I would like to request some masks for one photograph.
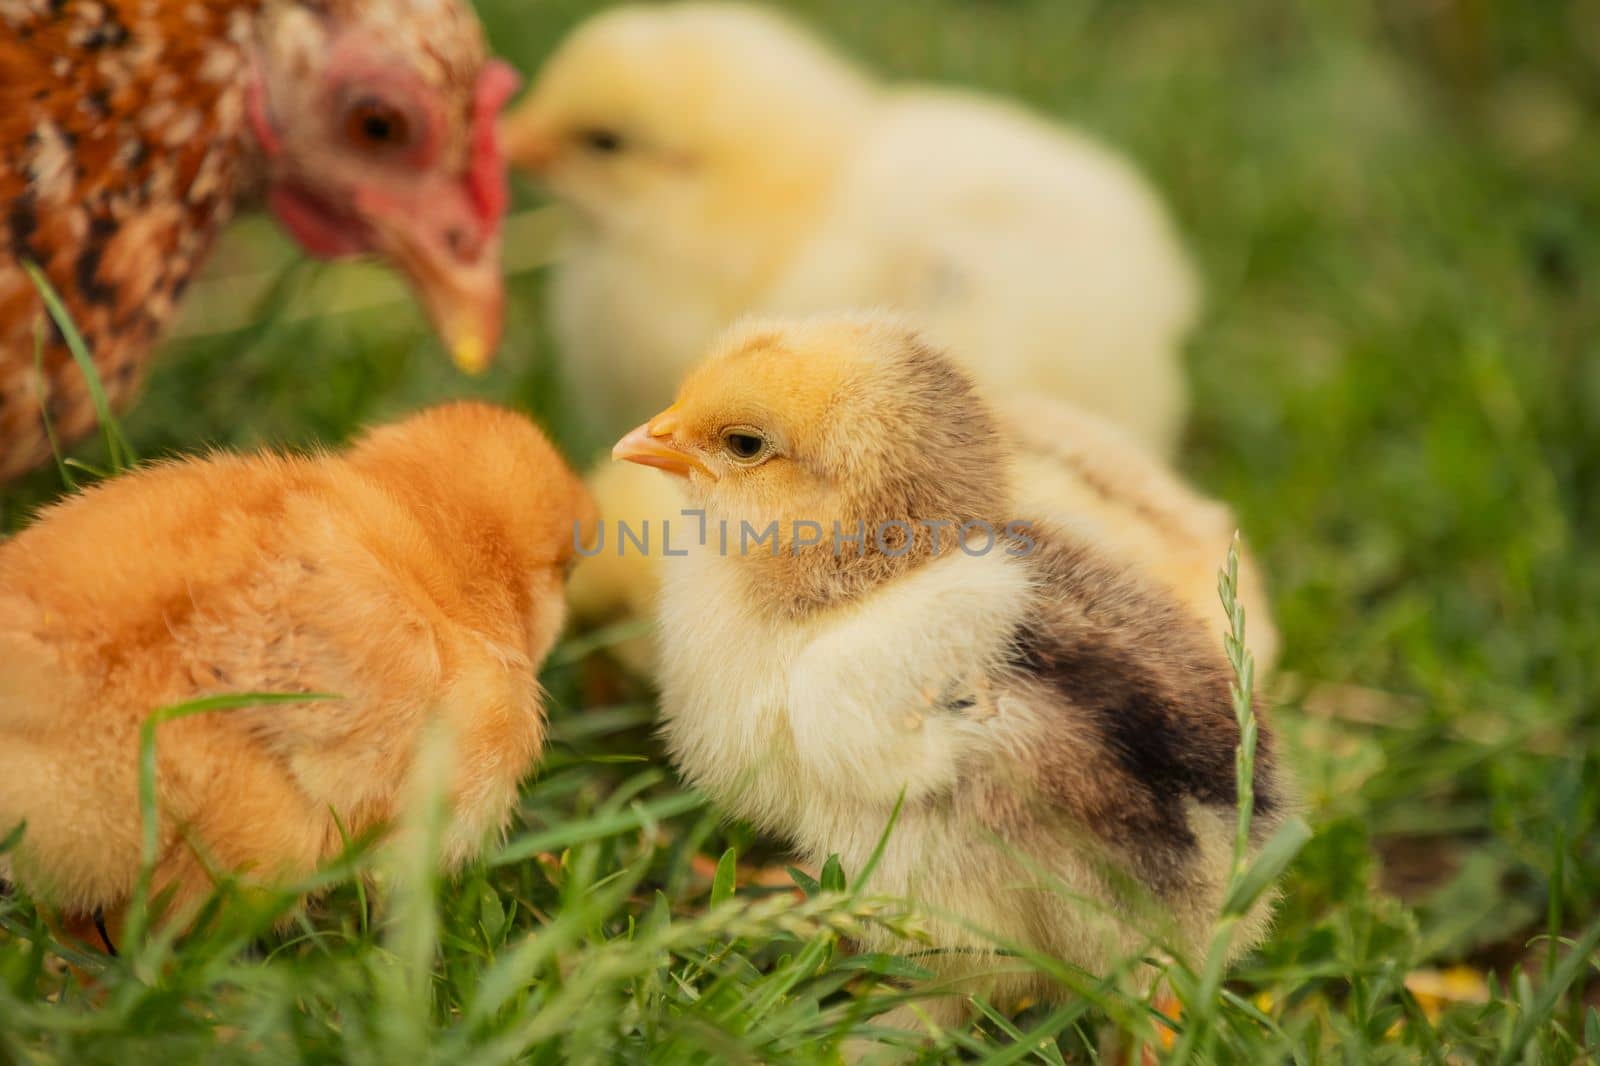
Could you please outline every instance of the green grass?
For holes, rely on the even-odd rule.
[[[1269,576],[1285,646],[1272,715],[1300,773],[1312,835],[1289,868],[1274,936],[1226,975],[1201,973],[1172,1055],[1193,1061],[1572,1062],[1600,1052],[1600,429],[1600,6],[1587,2],[1210,0],[1188,3],[997,0],[812,0],[798,6],[864,58],[900,76],[960,81],[1019,96],[1126,146],[1168,193],[1207,278],[1209,315],[1189,353],[1197,409],[1183,462],[1197,482],[1232,503]],[[682,798],[650,737],[653,706],[630,689],[597,706],[604,660],[576,643],[548,669],[554,739],[505,848],[451,882],[420,876],[416,859],[355,849],[346,866],[371,871],[371,886],[345,878],[306,916],[275,930],[284,900],[240,898],[182,946],[151,940],[109,966],[90,994],[62,970],[34,913],[19,900],[0,908],[0,1063],[167,1060],[824,1061],[870,1007],[894,1000],[915,959],[850,956],[848,937],[864,923],[914,923],[894,905],[851,895],[847,871],[827,871],[805,902],[745,883],[729,894],[728,848],[745,868],[782,866],[782,849]],[[534,272],[514,280],[509,340],[499,368],[480,382],[456,377],[414,312],[389,309],[300,318],[284,313],[331,272],[307,267],[287,274],[262,322],[247,333],[175,339],[124,427],[137,455],[224,444],[338,442],[361,425],[452,395],[484,395],[534,411],[574,451],[596,444],[567,416]],[[1114,984],[1077,981],[1082,997],[1009,1017],[995,1009],[924,1057],[1056,1062],[1092,1059],[1096,1019],[1109,1015],[1150,1033],[1151,1017]],[[483,0],[496,45],[526,69],[591,5],[566,0]],[[1437,1002],[1406,987],[1457,965],[1488,976],[1483,1002]],[[15,527],[61,487],[53,471],[0,491],[0,525]],[[217,275],[260,253],[263,230],[251,227],[218,254]],[[76,452],[89,465],[108,465],[102,445]]]

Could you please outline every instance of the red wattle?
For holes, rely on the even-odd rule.
[[[359,224],[340,217],[309,196],[291,187],[275,186],[268,193],[268,209],[309,254],[317,258],[332,259],[361,253],[367,249]]]

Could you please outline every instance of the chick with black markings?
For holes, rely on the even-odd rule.
[[[965,372],[893,318],[849,317],[737,327],[685,381],[674,405],[618,442],[615,457],[677,474],[691,505],[705,508],[708,547],[667,561],[660,621],[663,729],[680,771],[731,812],[787,839],[814,864],[837,852],[849,872],[864,871],[898,803],[903,804],[868,890],[915,899],[931,914],[937,948],[918,961],[951,984],[923,1007],[945,1025],[965,1017],[965,996],[1061,998],[1065,991],[994,950],[997,943],[1019,944],[1103,975],[1155,944],[1197,962],[1228,885],[1236,817],[1235,748],[1239,741],[1223,647],[1171,588],[1117,564],[1087,538],[1021,510],[1011,486],[1008,436]],[[1260,844],[1292,802],[1270,733],[1263,725],[1257,751],[1252,842]],[[1272,902],[1263,899],[1242,924],[1232,948],[1241,952],[1265,935]],[[868,942],[868,950],[898,950],[903,944]],[[752,544],[744,529],[776,539]]]

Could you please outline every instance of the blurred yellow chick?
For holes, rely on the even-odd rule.
[[[1187,397],[1179,350],[1196,312],[1196,283],[1173,228],[1151,188],[1129,164],[1095,141],[1000,100],[954,90],[885,87],[777,13],[736,3],[616,7],[582,24],[545,64],[527,98],[502,123],[509,160],[537,177],[569,211],[563,247],[550,287],[553,324],[577,398],[598,431],[617,434],[667,403],[681,377],[720,331],[748,312],[811,312],[882,306],[915,313],[931,338],[955,354],[991,394],[1062,398],[1119,424],[1158,459],[1172,456],[1184,421]],[[572,603],[581,622],[640,616],[658,582],[651,559],[611,555],[583,562],[574,580]],[[671,490],[629,471],[599,474],[590,482],[605,514],[661,521],[678,510]],[[642,641],[618,649],[635,671],[648,667]]]
[[[525,417],[487,405],[455,403],[371,432],[340,456],[218,455],[159,464],[101,484],[50,509],[0,550],[0,830],[27,823],[8,873],[79,932],[95,916],[115,927],[135,885],[141,857],[137,761],[139,725],[156,709],[206,696],[248,692],[333,693],[335,699],[218,711],[166,722],[157,729],[159,837],[154,892],[172,891],[167,918],[182,924],[212,888],[214,869],[265,884],[294,882],[343,849],[345,837],[386,825],[398,816],[423,730],[437,722],[450,742],[449,799],[453,815],[442,842],[444,863],[459,863],[509,819],[518,785],[542,748],[544,711],[536,672],[563,624],[563,580],[574,553],[574,524],[595,521],[587,492],[545,438]]]
[[[917,900],[932,913],[936,952],[918,957],[952,992],[923,1006],[944,1026],[961,1022],[966,996],[1062,998],[1069,993],[993,954],[992,934],[1102,975],[1129,958],[1144,984],[1154,976],[1136,962],[1154,944],[1194,963],[1204,951],[1229,878],[1236,802],[1231,674],[1220,645],[1173,591],[1115,563],[1072,526],[1035,513],[1013,488],[1013,451],[992,408],[954,363],[893,319],[849,316],[737,328],[685,382],[674,405],[619,441],[614,456],[676,475],[691,505],[705,511],[708,548],[666,560],[660,618],[663,731],[682,773],[730,811],[788,839],[813,863],[837,851],[848,871],[863,872],[898,802],[904,804],[868,888]],[[1263,721],[1257,748],[1252,842],[1259,844],[1289,809],[1292,794]],[[1271,893],[1242,921],[1230,950],[1243,952],[1266,933]],[[869,936],[868,951],[904,948]]]
[[[659,408],[713,338],[743,313],[832,311],[878,306],[916,312],[932,340],[961,355],[984,388],[1064,397],[1123,426],[1160,456],[1172,454],[1187,406],[1179,349],[1196,311],[1195,281],[1166,212],[1137,170],[1107,147],[1002,100],[956,90],[884,87],[775,12],[734,3],[616,7],[583,23],[546,63],[527,97],[502,123],[507,156],[572,209],[565,245],[552,285],[553,322],[578,394],[602,429],[617,432]]]

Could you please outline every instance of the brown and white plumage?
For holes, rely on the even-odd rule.
[[[430,722],[444,723],[454,743],[449,786],[454,817],[444,841],[446,860],[459,861],[508,818],[517,786],[542,747],[543,711],[536,670],[562,625],[564,572],[574,553],[574,523],[594,517],[585,491],[543,436],[522,416],[483,404],[439,407],[370,433],[341,455],[223,455],[159,464],[98,485],[44,512],[36,523],[0,547],[0,825],[28,824],[11,875],[72,922],[100,908],[113,918],[128,899],[139,865],[140,826],[135,784],[139,726],[157,708],[205,696],[245,692],[327,692],[338,699],[220,711],[163,724],[157,733],[160,845],[155,887],[175,889],[172,915],[181,921],[212,887],[207,865],[267,883],[296,880],[344,848],[342,832],[361,834],[399,815],[419,737]]]
[[[1072,527],[1035,514],[1013,486],[1010,448],[994,413],[957,366],[892,319],[837,318],[735,329],[685,382],[673,407],[618,442],[617,457],[672,471],[711,529],[778,526],[775,547],[719,544],[665,561],[660,617],[663,733],[681,771],[729,810],[787,838],[812,862],[837,851],[848,870],[863,871],[898,801],[905,803],[869,887],[918,900],[933,912],[935,947],[957,950],[920,958],[962,993],[1059,998],[1065,991],[994,958],[989,933],[1101,974],[1156,943],[1194,962],[1204,950],[1228,880],[1235,815],[1234,749],[1239,739],[1223,649],[1173,590],[1118,564]],[[1257,754],[1255,840],[1270,831],[1292,799],[1265,724]],[[801,533],[796,521],[868,531],[866,550]],[[1271,904],[1262,904],[1245,921],[1235,951],[1262,936]],[[964,522],[1011,531],[986,545],[978,525],[959,543],[950,532]],[[945,1023],[961,1017],[959,999],[931,1005]],[[874,535],[900,521],[906,532]]]
[[[1240,525],[1227,505],[1200,494],[1115,423],[1048,396],[1009,396],[994,405],[1002,432],[1011,445],[1019,504],[1092,543],[1106,557],[1169,589],[1218,641],[1230,625],[1219,605],[1216,576]],[[1259,668],[1269,669],[1276,663],[1279,639],[1262,576],[1249,550],[1240,548],[1239,596],[1248,616],[1247,639]]]
[[[482,365],[499,339],[501,312],[498,242],[505,193],[493,115],[516,81],[507,68],[488,59],[476,18],[459,0],[5,0],[0,11],[0,481],[49,456],[42,414],[65,441],[85,435],[96,421],[88,390],[22,266],[30,261],[44,272],[84,334],[113,405],[125,406],[136,393],[150,354],[221,227],[241,208],[261,199],[315,256],[374,253],[405,273],[446,342],[464,364]],[[36,369],[36,341],[42,341],[42,372]]]

